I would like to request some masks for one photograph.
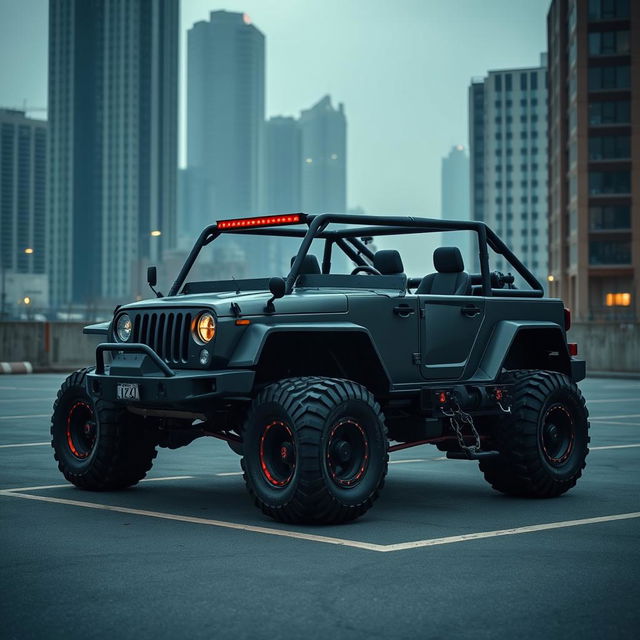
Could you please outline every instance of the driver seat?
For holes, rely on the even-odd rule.
[[[379,271],[383,275],[404,275],[404,269],[400,253],[396,250],[388,249],[386,250],[380,250],[375,253],[373,257],[373,267]]]
[[[437,272],[425,276],[416,290],[416,294],[455,295],[471,295],[471,278],[464,270],[464,263],[458,247],[440,247],[434,251],[433,258],[434,266]]]

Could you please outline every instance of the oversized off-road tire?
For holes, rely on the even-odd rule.
[[[499,457],[482,460],[479,465],[486,479],[496,490],[510,495],[539,498],[555,497],[567,491],[575,485],[582,473],[588,451],[588,413],[583,396],[577,386],[566,376],[560,373],[548,371],[523,371],[509,371],[501,381],[511,384],[512,410],[490,428],[495,447],[501,452]]]
[[[388,456],[387,432],[381,408],[370,392],[359,384],[346,380],[316,377],[287,379],[268,386],[254,400],[248,413],[243,430],[244,446],[242,464],[246,485],[257,506],[266,514],[280,521],[294,523],[336,524],[355,519],[367,511],[379,495],[387,472]]]
[[[145,476],[157,454],[153,432],[138,423],[127,413],[101,401],[94,404],[85,387],[86,373],[92,369],[80,369],[69,376],[61,386],[54,403],[51,424],[52,447],[59,469],[68,481],[80,488],[99,491],[123,489],[135,484]]]

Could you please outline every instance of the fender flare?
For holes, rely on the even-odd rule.
[[[566,360],[570,363],[570,358],[566,344],[566,335],[563,328],[558,323],[543,321],[525,321],[505,320],[497,323],[482,356],[474,378],[496,380],[499,376],[505,361],[517,337],[521,332],[529,330],[545,330],[559,335]]]
[[[271,335],[284,333],[297,334],[303,333],[314,334],[323,333],[327,334],[350,333],[364,335],[387,379],[387,383],[391,385],[391,378],[368,329],[360,325],[348,322],[316,323],[288,323],[275,325],[259,324],[253,324],[248,327],[234,350],[227,366],[231,368],[255,368],[258,364],[265,345]]]

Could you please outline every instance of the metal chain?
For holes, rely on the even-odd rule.
[[[445,412],[445,415],[449,418],[451,426],[455,433],[460,447],[461,449],[470,453],[475,453],[479,451],[481,447],[480,436],[474,424],[472,416],[465,412],[457,405],[450,414]],[[469,425],[472,435],[475,439],[475,443],[471,445],[466,445],[460,422]]]

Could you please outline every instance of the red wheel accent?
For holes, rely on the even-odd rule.
[[[90,405],[85,401],[77,401],[70,409],[67,416],[66,427],[66,437],[68,446],[73,456],[79,459],[86,459],[90,454],[95,444],[95,424],[93,421],[94,414]]]
[[[287,486],[293,477],[295,469],[295,449],[293,432],[283,421],[273,421],[265,427],[260,440],[259,453],[260,465],[264,476],[271,485],[280,488]]]
[[[368,439],[364,427],[351,418],[344,418],[334,425],[329,436],[326,455],[328,471],[333,481],[341,487],[352,487],[358,484],[367,470],[369,458],[368,446]]]

